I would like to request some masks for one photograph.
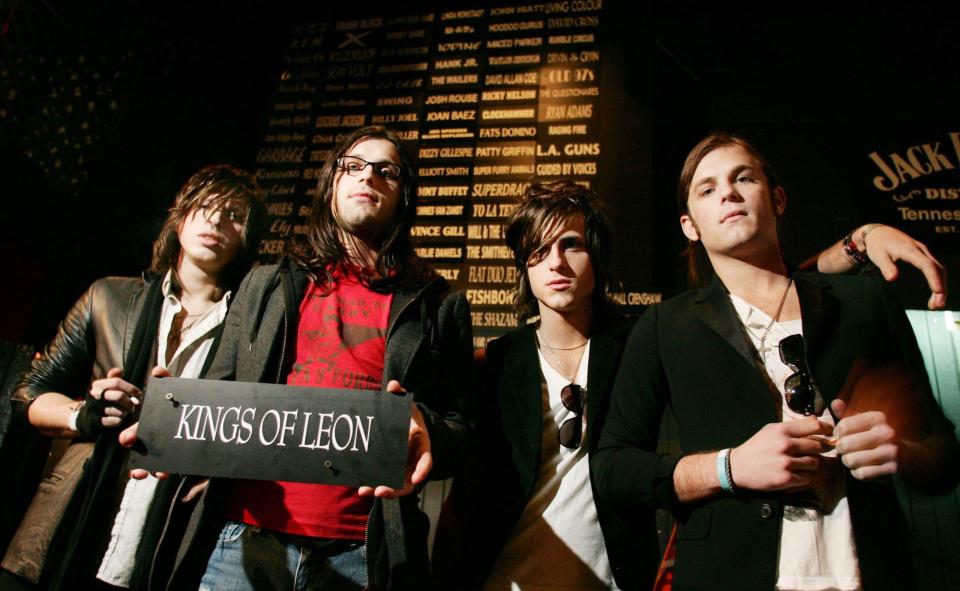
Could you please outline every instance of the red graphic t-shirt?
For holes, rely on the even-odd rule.
[[[359,389],[380,389],[383,377],[386,333],[392,296],[371,291],[352,274],[338,275],[330,290],[312,283],[301,302],[294,363],[287,380],[289,385]],[[362,540],[372,500],[358,496],[354,487],[278,481],[243,481],[235,481],[227,506],[226,518],[276,531],[313,537]]]

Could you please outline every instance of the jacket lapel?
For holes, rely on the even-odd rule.
[[[595,422],[602,413],[603,398],[600,393],[609,392],[612,388],[612,381],[615,375],[616,366],[621,354],[621,343],[617,340],[616,335],[621,328],[616,328],[591,335],[589,364],[588,369],[587,413],[588,427],[587,432],[593,442],[597,440],[599,425]]]
[[[513,460],[520,476],[524,492],[529,496],[535,483],[539,461],[541,437],[542,407],[541,373],[533,325],[527,325],[518,332],[508,351],[500,381],[500,406],[502,410],[502,422],[505,434],[511,443]]]
[[[401,316],[409,314],[416,308],[417,315],[422,313],[422,300],[428,296],[428,292],[445,290],[448,284],[441,279],[435,279],[418,289],[397,291],[393,294],[386,335],[386,346],[382,386],[385,388],[390,380],[395,379],[402,384],[406,384],[406,377],[413,361],[424,340],[428,336],[424,331],[425,326],[422,317],[420,323],[400,322]]]
[[[276,366],[271,362],[288,366],[289,357],[295,354],[292,347],[283,348],[282,342],[285,338],[289,344],[295,341],[299,327],[299,305],[302,300],[309,280],[305,272],[285,259],[278,264],[276,271],[266,278],[267,283],[259,292],[258,296],[248,311],[253,317],[253,333],[243,335],[244,345],[250,349],[254,362],[248,367],[237,367],[237,381],[262,381],[270,383],[281,383],[284,378],[282,374],[286,367]],[[271,353],[279,346],[288,359],[275,359]],[[289,273],[288,279],[284,280],[281,273]]]
[[[797,273],[795,278],[802,314],[802,321],[804,340],[808,361],[812,362],[830,340],[835,327],[839,308],[837,300],[829,295],[829,286],[817,274]]]
[[[722,282],[715,276],[709,287],[702,293],[702,297],[698,301],[697,313],[699,317],[707,326],[721,337],[740,354],[743,359],[752,366],[756,367],[755,353],[752,344],[748,342],[735,311]]]

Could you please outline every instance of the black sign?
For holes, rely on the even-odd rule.
[[[138,434],[143,446],[132,460],[136,467],[176,473],[251,479],[295,481],[353,486],[372,485],[402,486],[407,455],[407,441],[412,399],[410,394],[399,395],[380,391],[317,388],[197,379],[155,378],[148,384]]]

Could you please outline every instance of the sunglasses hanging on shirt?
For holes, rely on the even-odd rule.
[[[795,412],[805,415],[812,415],[819,416],[823,412],[825,405],[821,394],[809,370],[805,354],[805,349],[803,335],[795,334],[782,339],[779,344],[780,356],[783,363],[796,372],[787,377],[784,384],[785,396],[788,407]]]
[[[561,399],[563,404],[566,409],[574,413],[574,416],[567,419],[560,425],[558,435],[559,443],[565,447],[570,449],[574,449],[578,447],[582,438],[582,416],[584,397],[584,390],[579,384],[571,383],[561,389]]]

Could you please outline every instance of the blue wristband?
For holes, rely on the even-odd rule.
[[[732,478],[732,472],[730,464],[730,457],[731,449],[727,448],[720,451],[717,456],[717,474],[721,489],[727,493],[734,493],[734,488]]]

